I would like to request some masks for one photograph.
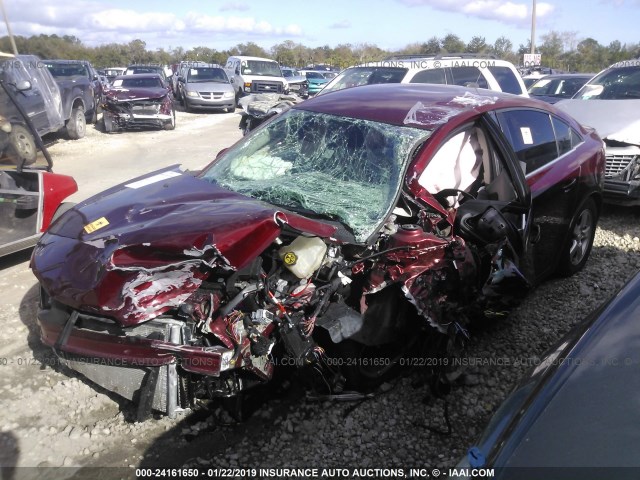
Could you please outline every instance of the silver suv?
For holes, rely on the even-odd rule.
[[[581,123],[593,127],[605,143],[606,162],[603,199],[606,203],[630,206],[640,206],[640,58],[633,60],[621,61],[604,70],[590,80],[570,99],[555,103],[556,107],[567,112]]]
[[[345,69],[322,89],[318,94],[324,94],[345,88],[370,84],[385,83],[416,83],[449,84],[482,88],[509,93],[522,96],[528,96],[526,88],[515,67],[510,62],[486,56],[480,57],[474,54],[441,54],[434,56],[394,56],[378,62],[372,62],[350,67]]]

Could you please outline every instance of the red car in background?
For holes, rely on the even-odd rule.
[[[6,88],[4,82],[0,80],[0,256],[7,255],[34,246],[41,235],[55,219],[73,205],[62,202],[69,196],[77,191],[77,184],[71,177],[52,173],[52,161],[31,121],[13,95],[12,89]]]
[[[38,316],[42,339],[73,368],[128,399],[140,395],[141,405],[171,414],[200,398],[230,397],[270,380],[278,365],[299,365],[333,394],[347,388],[370,390],[387,378],[407,352],[430,358],[453,355],[473,319],[503,313],[533,285],[552,274],[571,275],[583,267],[591,250],[602,199],[604,153],[601,138],[549,104],[488,90],[450,86],[390,84],[340,90],[300,103],[260,126],[195,175],[173,167],[143,176],[88,199],[65,214],[41,239],[32,256],[32,269],[42,285],[42,307]]]

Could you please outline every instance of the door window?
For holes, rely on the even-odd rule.
[[[558,149],[550,115],[544,112],[533,110],[510,110],[498,112],[498,120],[503,131],[519,160],[525,164],[527,174],[537,170],[558,157]]]

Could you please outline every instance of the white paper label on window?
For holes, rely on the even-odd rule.
[[[524,145],[530,145],[534,143],[533,140],[530,128],[528,127],[522,127],[520,128],[523,141]]]

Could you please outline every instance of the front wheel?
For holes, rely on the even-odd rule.
[[[166,130],[174,130],[176,125],[176,117],[175,110],[172,106],[171,113],[171,119],[164,124],[163,128]]]
[[[593,199],[589,197],[580,207],[570,226],[568,239],[562,251],[560,262],[558,268],[558,273],[563,276],[570,276],[581,270],[584,266],[588,258],[593,245],[598,215],[598,211],[595,203]]]
[[[35,163],[37,155],[37,150],[34,138],[28,129],[27,129],[21,125],[13,124],[9,138],[10,146],[12,151],[11,160],[17,165],[23,164],[28,165]]]
[[[84,137],[86,132],[86,119],[83,107],[81,106],[77,106],[72,109],[71,115],[67,123],[67,133],[69,138],[74,140],[79,139]]]

